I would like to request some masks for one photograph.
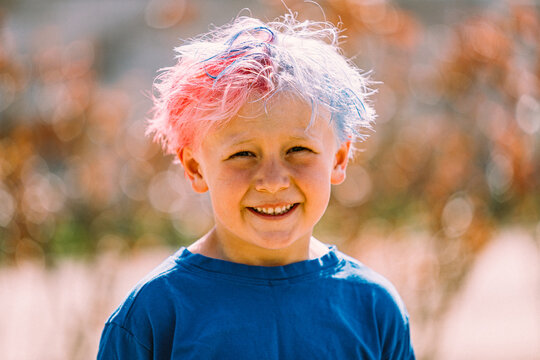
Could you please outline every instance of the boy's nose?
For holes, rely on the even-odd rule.
[[[277,193],[278,191],[286,189],[290,186],[290,181],[289,174],[286,168],[277,161],[271,160],[273,161],[268,161],[263,164],[262,165],[256,179],[255,183],[255,187],[257,191],[273,193]]]

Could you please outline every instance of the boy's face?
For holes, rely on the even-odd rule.
[[[331,185],[340,183],[344,180],[350,142],[339,144],[332,125],[325,119],[317,118],[310,127],[311,106],[285,95],[275,95],[267,104],[266,114],[261,101],[244,105],[238,114],[223,126],[209,131],[203,140],[200,148],[194,151],[186,147],[179,155],[193,188],[199,192],[209,191],[214,211],[217,240],[223,244],[249,251],[273,250],[296,251],[307,248],[315,225],[324,213],[329,200]]]

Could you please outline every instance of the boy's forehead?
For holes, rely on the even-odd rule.
[[[307,106],[302,110],[296,102],[286,102],[281,104],[276,103],[270,110],[253,112],[250,117],[243,113],[235,116],[220,126],[209,131],[202,141],[200,150],[204,152],[215,153],[221,148],[225,149],[238,146],[252,144],[288,144],[296,142],[305,144],[324,143],[331,141],[339,142],[332,126],[327,119],[317,117],[311,120],[311,107]]]
[[[329,122],[330,116],[329,112],[322,108],[314,108],[309,104],[295,96],[276,95],[268,99],[258,99],[254,101],[248,101],[242,106],[237,114],[227,121],[226,121],[218,128],[223,135],[228,135],[232,137],[240,139],[249,135],[266,131],[282,130],[284,136],[288,138],[303,138],[312,136],[316,133],[327,132],[334,132]]]

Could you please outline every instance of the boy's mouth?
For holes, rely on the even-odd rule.
[[[249,210],[257,214],[265,216],[272,216],[270,217],[282,216],[290,212],[294,209],[299,205],[299,203],[296,203],[292,204],[274,207],[248,207]]]

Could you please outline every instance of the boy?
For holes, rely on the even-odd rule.
[[[371,123],[375,114],[367,102],[367,79],[337,52],[337,29],[327,24],[297,21],[288,14],[280,21],[265,24],[255,19],[244,17],[178,48],[179,62],[161,74],[156,83],[155,112],[148,127],[168,153],[176,153],[195,192],[210,194],[215,221],[213,229],[190,246],[179,250],[138,285],[106,323],[101,340],[98,359],[414,359],[406,310],[391,284],[360,263],[312,237],[313,228],[327,208],[331,185],[343,182],[352,144]]]

